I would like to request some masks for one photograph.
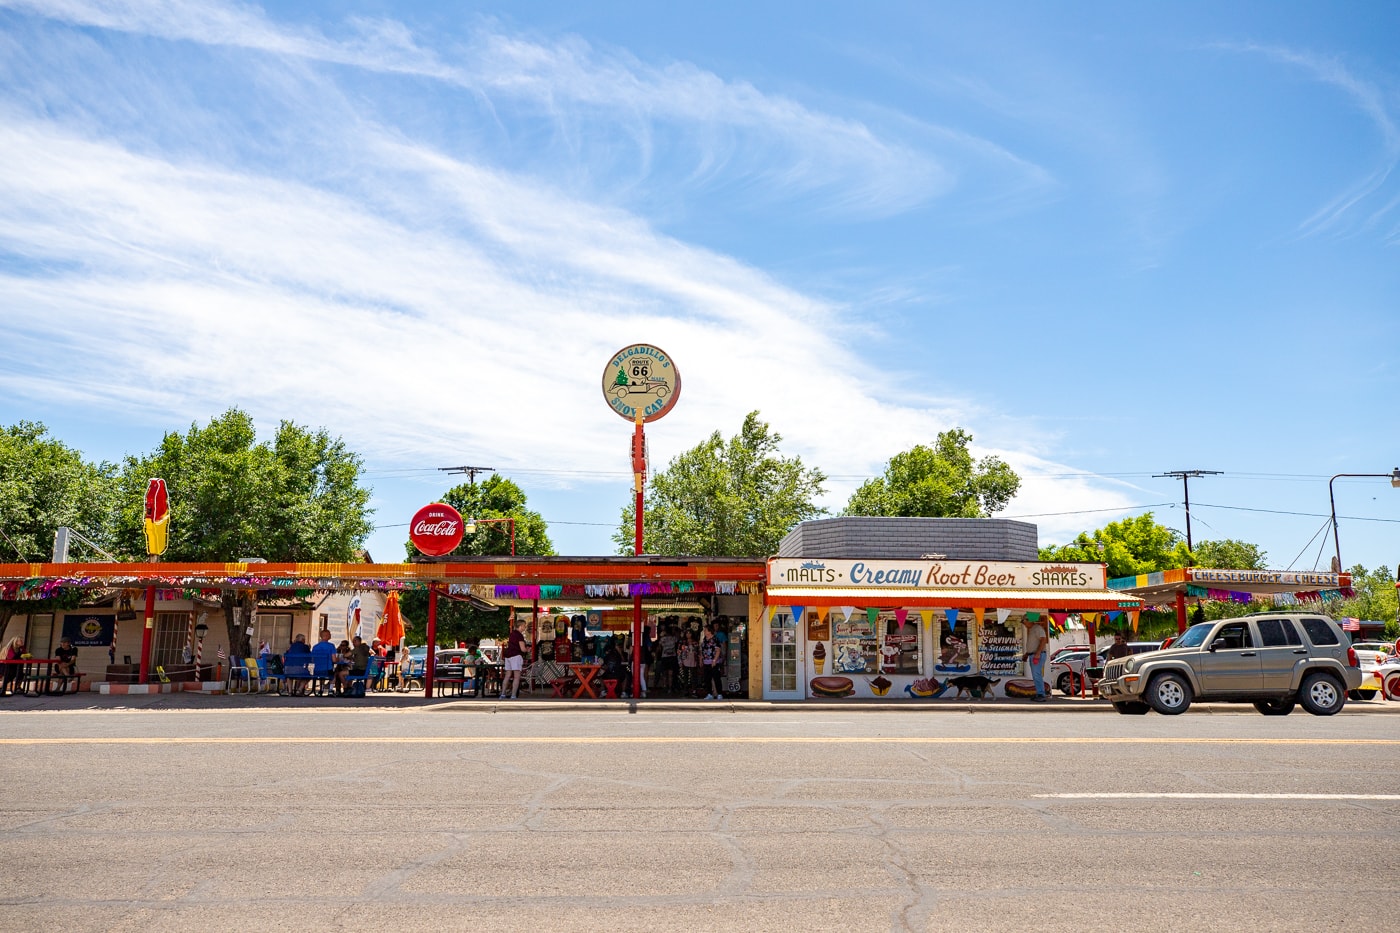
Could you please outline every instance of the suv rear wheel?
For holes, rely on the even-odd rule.
[[[1145,695],[1147,701],[1154,710],[1165,715],[1175,715],[1185,712],[1189,707],[1193,698],[1193,691],[1188,681],[1179,674],[1167,672],[1155,676],[1149,685]]]
[[[1297,700],[1309,714],[1321,716],[1333,715],[1342,709],[1346,701],[1346,694],[1342,686],[1330,675],[1319,672],[1306,675],[1300,686]]]
[[[1293,711],[1296,704],[1293,699],[1285,700],[1263,700],[1254,702],[1253,707],[1263,715],[1274,716],[1282,716],[1287,715]]]

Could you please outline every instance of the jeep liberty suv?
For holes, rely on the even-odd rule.
[[[1152,709],[1169,716],[1185,712],[1193,701],[1251,702],[1264,715],[1288,715],[1298,703],[1312,715],[1332,715],[1343,709],[1348,692],[1358,689],[1363,679],[1358,660],[1341,628],[1330,618],[1313,614],[1267,614],[1200,623],[1190,627],[1167,649],[1110,661],[1098,686],[1101,697],[1109,699],[1120,714],[1141,715]]]

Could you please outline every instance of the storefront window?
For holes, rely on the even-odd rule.
[[[978,634],[978,650],[980,672],[992,678],[1010,677],[1019,673],[1023,651],[1022,638],[1009,619],[1004,623],[998,623],[995,618],[985,619]]]
[[[796,624],[790,615],[783,613],[775,613],[770,622],[770,642],[769,689],[773,691],[794,691],[798,689],[797,663],[798,640]]]
[[[880,670],[879,650],[877,642],[876,619],[867,613],[863,612],[845,619],[837,619],[834,625],[834,657],[833,672],[843,674],[855,673],[862,674],[877,674]]]
[[[881,672],[888,674],[919,674],[921,670],[919,621],[916,614],[913,618],[907,618],[902,625],[894,616],[881,616],[879,623],[883,635],[881,649]]]

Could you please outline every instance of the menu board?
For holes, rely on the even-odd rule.
[[[1020,640],[1010,627],[994,622],[984,622],[979,633],[978,646],[980,671],[990,677],[1012,676],[1018,673],[1023,651]]]
[[[885,630],[881,655],[881,672],[893,674],[920,674],[919,643],[919,626],[917,622],[909,621],[901,627],[894,619],[883,622]]]
[[[875,625],[867,618],[853,618],[835,622],[833,672],[838,673],[878,673],[880,668]]]

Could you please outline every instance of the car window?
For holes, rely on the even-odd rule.
[[[1173,643],[1173,647],[1200,647],[1214,626],[1214,623],[1204,622],[1190,627]]]
[[[1286,619],[1260,619],[1255,621],[1259,628],[1263,647],[1299,646],[1301,641],[1291,621]]]
[[[1300,620],[1309,639],[1313,645],[1335,645],[1339,643],[1339,639],[1333,629],[1324,618],[1305,617]]]
[[[1249,626],[1247,622],[1237,622],[1223,625],[1216,634],[1213,644],[1218,644],[1221,649],[1228,650],[1238,650],[1253,647]]]

